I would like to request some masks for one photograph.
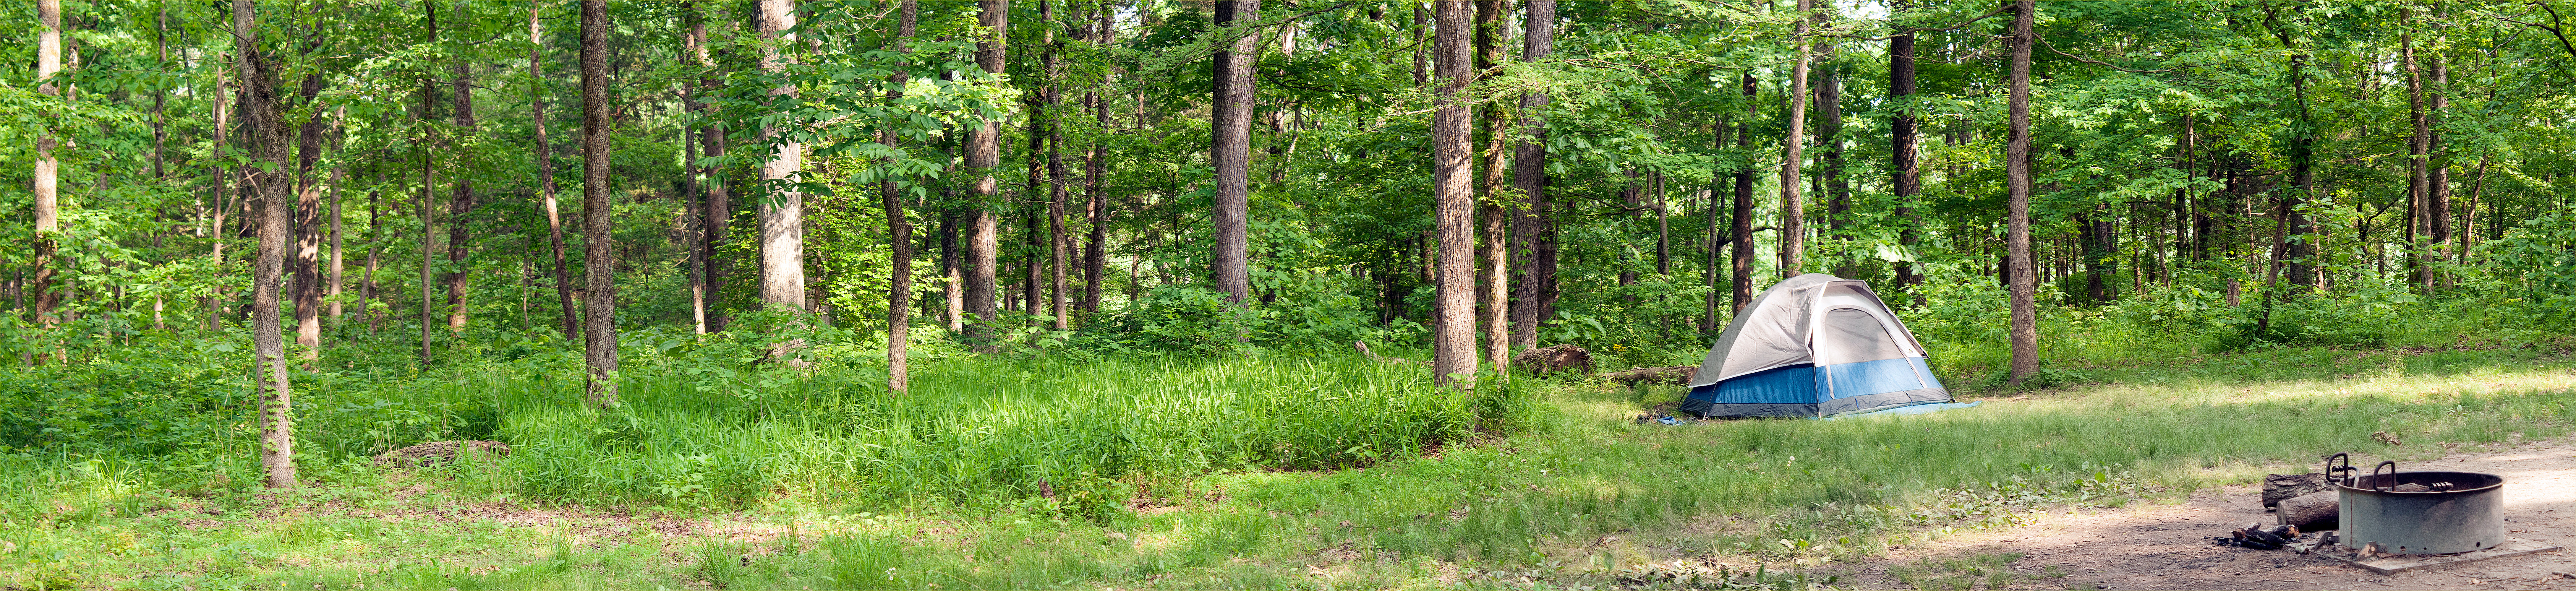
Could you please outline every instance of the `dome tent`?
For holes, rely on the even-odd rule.
[[[1923,347],[1864,282],[1813,273],[1786,279],[1765,290],[1731,320],[1690,381],[1691,390],[1679,410],[1705,417],[1824,417],[1953,400],[1928,367]]]

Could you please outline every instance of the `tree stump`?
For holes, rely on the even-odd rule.
[[[2284,500],[2278,504],[2276,515],[2280,523],[2308,531],[2317,531],[2339,529],[2339,502],[2338,493],[2331,491],[2313,493]]]
[[[1515,366],[1526,368],[1534,375],[1545,375],[1551,373],[1579,369],[1589,372],[1593,366],[1593,361],[1587,350],[1577,345],[1569,344],[1560,344],[1547,347],[1530,349],[1519,354],[1511,360]]]
[[[2326,475],[2319,473],[2308,473],[2304,474],[2273,474],[2265,476],[2262,503],[2264,507],[2274,507],[2284,500],[2329,489]]]

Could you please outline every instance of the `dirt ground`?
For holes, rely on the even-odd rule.
[[[2576,589],[2576,440],[2559,440],[2486,449],[2460,448],[2435,461],[2399,464],[2403,470],[2448,470],[2496,473],[2506,477],[2504,516],[2508,536],[2568,549],[2379,575],[2332,560],[2289,552],[2213,546],[2212,538],[2249,522],[2273,523],[2273,516],[2260,505],[2259,485],[2202,491],[2180,504],[2135,503],[2125,508],[2084,510],[2049,515],[2036,525],[1958,535],[1921,547],[1903,547],[1850,573],[1863,588],[1908,588],[1903,575],[1922,580],[1980,558],[2019,552],[2017,562],[1926,586],[1951,587],[1972,581],[1978,589],[2006,580],[2013,589]],[[2355,465],[2370,466],[2379,460],[2355,458]]]

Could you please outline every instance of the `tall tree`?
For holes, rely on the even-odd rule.
[[[530,105],[533,136],[532,148],[538,171],[538,188],[548,228],[549,246],[553,264],[552,272],[559,308],[558,326],[567,343],[578,339],[579,321],[576,315],[568,266],[566,262],[564,235],[557,189],[554,179],[547,128],[543,53],[545,46],[541,15],[542,0],[530,0],[528,27],[529,41]],[[703,40],[703,25],[693,29],[693,40]],[[691,16],[695,16],[695,10],[687,10]]]
[[[802,172],[802,144],[785,136],[786,130],[776,126],[764,126],[760,132],[773,151],[762,166],[761,179],[768,184],[759,206],[760,257],[761,267],[760,297],[763,303],[801,312],[806,309],[805,288],[802,193],[788,187]],[[793,59],[789,52],[796,42],[795,0],[759,0],[756,5],[762,55],[760,65],[765,72],[780,73]],[[795,101],[796,89],[792,84],[784,83],[770,90],[773,100]]]
[[[882,202],[887,221],[891,281],[888,294],[888,335],[889,391],[900,394],[908,391],[908,357],[907,353],[912,283],[912,243],[911,228],[903,206],[903,190],[892,174],[880,181]],[[915,33],[918,16],[918,0],[900,0],[896,52],[909,53],[909,42]],[[898,68],[889,77],[887,102],[894,105],[902,96],[902,90],[909,77],[904,69]],[[892,131],[881,132],[880,141],[889,146],[897,146],[900,138]]]
[[[1737,165],[1732,179],[1734,190],[1729,233],[1725,235],[1731,239],[1730,314],[1741,311],[1754,297],[1752,273],[1754,257],[1752,237],[1753,230],[1755,178],[1752,164]],[[1748,69],[1739,75],[1740,90],[1745,106],[1743,118],[1734,125],[1739,153],[1749,154],[1752,146],[1751,122],[1758,116],[1758,104],[1755,100],[1758,88],[1754,75]],[[1719,328],[1712,313],[1706,330],[1714,332]],[[1712,235],[1711,248],[1714,252],[1716,236]],[[1713,206],[1710,213],[1713,227],[1715,214]]]
[[[1211,269],[1217,289],[1236,305],[1246,305],[1250,290],[1248,268],[1248,190],[1250,133],[1254,93],[1253,68],[1258,59],[1259,37],[1251,23],[1259,21],[1260,0],[1215,0],[1215,23],[1220,29],[1219,35],[1235,37],[1214,55],[1215,88],[1213,92],[1211,161],[1215,171],[1215,193],[1211,217],[1214,229]]]
[[[2011,361],[2008,381],[2016,385],[2038,371],[2035,297],[2037,277],[2032,256],[2029,211],[2031,195],[2029,117],[2029,78],[2035,14],[2035,0],[2016,0],[2010,42],[2007,166],[2008,204],[2008,236]]]
[[[965,161],[968,178],[974,179],[971,189],[970,218],[965,294],[967,312],[974,317],[967,325],[969,342],[980,352],[998,352],[996,336],[999,239],[998,222],[994,210],[1001,205],[995,169],[999,166],[1000,121],[985,118],[968,137]],[[979,0],[979,24],[991,36],[978,38],[977,64],[989,75],[1001,75],[1006,67],[1009,0]]]
[[[706,170],[703,210],[700,215],[703,226],[698,256],[707,260],[704,270],[703,290],[712,301],[720,302],[718,295],[724,293],[731,270],[730,262],[715,256],[727,239],[733,214],[731,203],[731,179],[720,167]],[[700,92],[709,92],[719,86],[706,28],[705,14],[697,10],[690,10],[694,20],[688,33],[695,46],[695,59],[700,72],[697,84]],[[701,152],[705,158],[722,158],[727,152],[726,133],[720,126],[710,123],[699,129]],[[720,333],[729,323],[730,317],[720,305],[710,304],[707,331]],[[700,104],[698,111],[702,118],[709,107]]]
[[[1899,244],[1911,254],[1918,239],[1918,221],[1914,219],[1913,206],[1921,191],[1921,177],[1917,111],[1911,103],[1916,90],[1915,29],[1901,26],[1889,41],[1889,95],[1894,107],[1890,128],[1891,140],[1891,191],[1899,227]],[[1895,279],[1898,289],[1910,291],[1919,278],[1915,273],[1911,257],[1894,262]],[[1900,19],[1913,9],[1912,0],[1895,0],[1891,11]]]
[[[231,7],[237,66],[243,86],[242,107],[254,165],[245,168],[246,187],[253,189],[259,212],[258,244],[254,269],[253,310],[254,369],[262,394],[260,403],[261,461],[268,488],[291,488],[297,484],[293,455],[291,389],[288,371],[284,364],[280,293],[289,230],[291,179],[286,172],[289,129],[279,92],[280,68],[275,57],[261,46],[254,0],[233,0]]]
[[[2429,156],[2431,145],[2431,119],[2425,108],[2425,93],[2422,74],[2414,41],[2413,7],[2401,7],[2401,54],[2406,72],[2412,132],[2409,141],[2408,229],[2406,233],[2410,281],[2420,290],[2430,292],[2432,267],[2427,263],[2427,247],[2421,240],[2431,234],[2428,224],[2431,218]]]
[[[34,311],[37,321],[44,327],[51,328],[59,321],[55,313],[59,301],[53,285],[57,271],[54,259],[59,231],[58,210],[59,162],[52,152],[58,143],[49,129],[39,129],[36,144],[36,156],[33,168],[34,231],[33,289],[36,293]],[[62,71],[61,11],[60,0],[37,0],[40,24],[37,76],[39,93],[51,97],[61,97],[61,92],[53,78]],[[219,269],[222,261],[221,247],[217,246],[213,255]],[[221,220],[218,216],[216,233],[220,236]],[[219,170],[217,179],[224,178]],[[218,92],[218,110],[221,99]]]
[[[446,292],[447,323],[450,332],[461,332],[467,324],[470,311],[468,301],[471,235],[470,217],[478,205],[471,174],[454,174],[448,211],[447,271],[443,279]],[[460,60],[451,66],[451,80],[453,91],[452,121],[459,134],[469,137],[476,132],[476,121],[473,109],[473,79],[467,63]],[[470,18],[469,3],[458,3],[460,20]],[[461,166],[465,162],[460,159],[452,162]]]
[[[1065,207],[1069,198],[1063,153],[1063,125],[1059,118],[1063,72],[1059,57],[1062,42],[1056,37],[1056,31],[1062,24],[1054,9],[1058,2],[1050,0],[1040,0],[1041,19],[1044,24],[1042,35],[1042,64],[1046,78],[1044,88],[1045,118],[1049,124],[1048,150],[1046,156],[1049,184],[1048,211],[1049,238],[1047,252],[1051,272],[1048,302],[1055,331],[1070,330],[1067,293],[1068,250],[1071,238],[1065,231]]]
[[[1522,202],[1511,229],[1513,252],[1520,276],[1512,309],[1512,344],[1524,349],[1537,347],[1537,326],[1545,320],[1541,315],[1541,285],[1552,280],[1552,261],[1542,262],[1540,245],[1550,240],[1552,222],[1546,187],[1547,128],[1541,116],[1551,98],[1546,93],[1524,93],[1520,99],[1522,141],[1517,146],[1514,161],[1515,184],[1522,194]],[[1552,52],[1556,15],[1556,0],[1523,0],[1525,14],[1523,62],[1536,62],[1547,59]]]
[[[1484,321],[1484,352],[1495,371],[1506,375],[1510,352],[1509,315],[1507,206],[1503,201],[1506,177],[1510,171],[1506,164],[1509,119],[1498,101],[1484,103],[1479,121],[1484,142],[1478,151],[1483,157],[1478,169],[1478,212],[1482,221],[1480,252],[1483,285],[1478,297],[1484,305],[1478,316]],[[1475,69],[1480,79],[1490,75],[1505,58],[1504,37],[1509,36],[1505,28],[1506,0],[1476,0]]]
[[[1780,176],[1780,226],[1779,237],[1780,277],[1787,278],[1801,274],[1805,235],[1803,190],[1804,178],[1801,172],[1805,119],[1808,99],[1810,48],[1808,12],[1814,9],[1813,0],[1798,0],[1796,5],[1799,15],[1793,22],[1793,54],[1787,101],[1786,133],[1783,139],[1784,153]]]
[[[1436,25],[1432,59],[1436,72],[1435,109],[1432,115],[1434,226],[1437,236],[1436,278],[1433,373],[1436,384],[1471,387],[1478,364],[1474,323],[1474,202],[1472,171],[1472,105],[1464,92],[1475,76],[1471,69],[1469,26],[1475,8],[1470,0],[1434,0]]]
[[[585,241],[585,318],[586,402],[597,409],[618,407],[619,386],[617,380],[619,362],[615,321],[615,246],[611,238],[613,205],[609,185],[612,115],[608,106],[607,37],[608,28],[606,0],[581,0],[581,98],[583,106],[582,149],[583,161],[583,229]]]
[[[1086,104],[1092,108],[1102,133],[1095,135],[1085,165],[1085,182],[1087,198],[1086,218],[1089,235],[1085,252],[1085,287],[1082,309],[1090,313],[1099,314],[1102,277],[1105,272],[1108,213],[1106,199],[1106,184],[1103,179],[1109,155],[1106,133],[1112,124],[1108,100],[1095,88],[1086,94]],[[1107,47],[1114,42],[1116,9],[1105,0],[1099,8],[1092,42]],[[1114,69],[1103,74],[1101,87],[1114,83],[1116,74]]]
[[[292,215],[291,237],[293,242],[293,253],[289,263],[293,279],[294,318],[296,323],[295,344],[307,347],[304,356],[309,361],[318,358],[321,332],[319,318],[324,287],[320,271],[320,255],[324,229],[321,225],[323,184],[316,171],[323,147],[324,121],[316,104],[323,82],[321,72],[313,71],[305,76],[297,96],[305,106],[306,119],[300,123],[294,193],[296,200]]]

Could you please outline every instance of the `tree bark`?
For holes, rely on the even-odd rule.
[[[239,73],[243,84],[243,113],[253,161],[266,165],[245,167],[246,186],[253,189],[258,200],[258,245],[254,269],[253,312],[254,368],[263,395],[260,402],[261,462],[269,488],[291,488],[297,485],[293,448],[290,377],[283,361],[283,339],[280,312],[280,285],[284,270],[292,203],[288,202],[292,181],[286,170],[288,129],[279,94],[279,73],[273,57],[260,46],[253,0],[233,0],[231,17]]]
[[[470,253],[471,235],[469,219],[477,205],[477,196],[469,174],[454,174],[448,213],[447,271],[444,277],[448,328],[453,333],[461,333],[468,321],[469,313],[468,305],[470,269],[467,259]],[[472,103],[472,78],[467,66],[461,62],[453,66],[453,121],[462,136],[470,136],[475,133],[476,122]]]
[[[1747,165],[1736,169],[1732,179],[1734,192],[1732,204],[1730,231],[1727,235],[1731,238],[1730,315],[1739,312],[1750,303],[1754,295],[1752,274],[1754,257],[1752,235],[1753,231],[1755,177],[1752,167]],[[1758,117],[1758,103],[1755,99],[1758,89],[1756,80],[1750,71],[1740,74],[1740,85],[1745,104],[1744,118],[1735,124],[1738,151],[1749,154],[1752,146],[1751,122]],[[1706,331],[1713,333],[1721,327],[1712,316]],[[1716,247],[1712,241],[1712,253]]]
[[[1820,180],[1827,202],[1827,230],[1834,242],[1850,241],[1848,233],[1852,206],[1849,183],[1843,176],[1843,144],[1841,136],[1843,131],[1841,70],[1836,61],[1836,48],[1830,41],[1819,46],[1817,53],[1822,61],[1818,67],[1816,101],[1821,119],[1817,138],[1820,143]],[[1859,270],[1851,265],[1851,258],[1845,257],[1833,267],[1833,275],[1847,278],[1856,277]],[[1820,12],[1816,19],[1820,24],[1824,17]]]
[[[324,121],[317,110],[299,125],[298,150],[294,192],[296,200],[292,215],[293,256],[290,262],[293,279],[294,318],[296,323],[295,344],[307,348],[303,356],[308,363],[318,358],[320,346],[320,313],[324,288],[321,275],[320,258],[323,236],[320,224],[322,212],[322,183],[315,176],[321,155]],[[318,72],[307,74],[298,91],[299,99],[308,105],[315,102],[322,87],[322,78]]]
[[[2009,277],[2011,358],[2008,382],[2017,385],[2038,371],[2035,297],[2037,279],[2032,257],[2029,210],[2031,196],[2029,118],[2029,77],[2035,7],[2034,0],[2016,0],[2010,44],[2007,165],[2008,203],[2008,271]]]
[[[1432,54],[1438,80],[1432,123],[1434,190],[1434,223],[1438,242],[1433,374],[1438,385],[1472,388],[1478,363],[1474,322],[1474,202],[1472,170],[1472,107],[1466,102],[1465,89],[1472,81],[1469,29],[1475,6],[1468,0],[1433,0],[1436,14],[1435,42]]]
[[[2448,70],[2438,49],[2428,59],[2433,79],[2426,89],[2429,99],[2425,114],[2427,125],[2425,148],[2427,159],[2426,228],[2428,232],[2424,249],[2428,261],[2446,261],[2450,256],[2445,252],[2451,236],[2450,159],[2438,130],[2443,114],[2450,107],[2447,95]],[[2447,285],[2452,281],[2447,276],[2427,270],[2425,281],[2426,286],[2439,287]],[[2441,17],[2442,3],[2433,3],[2436,19]],[[2293,248],[2305,248],[2305,243]]]
[[[36,153],[32,174],[34,229],[33,285],[36,293],[34,313],[39,324],[49,330],[60,322],[55,313],[59,300],[54,290],[56,242],[60,229],[58,217],[59,162],[52,153],[58,142],[48,129],[38,129],[35,145]],[[58,98],[62,92],[51,79],[61,72],[62,32],[60,0],[37,0],[41,26],[37,65],[38,93]],[[222,203],[218,195],[214,258],[218,270],[222,263]],[[223,118],[218,116],[216,145],[222,146]],[[218,179],[225,178],[219,166]],[[218,92],[218,112],[222,109]],[[249,10],[237,5],[236,10]]]
[[[2426,110],[2423,81],[2413,41],[2412,18],[2413,8],[2401,8],[2401,53],[2406,71],[2412,129],[2409,145],[2409,228],[2406,236],[2409,252],[2410,280],[2419,291],[2430,292],[2432,266],[2427,263],[2427,248],[2422,238],[2429,235],[2430,205],[2429,155],[2431,142],[2430,119]]]
[[[1801,171],[1804,142],[1804,130],[1808,96],[1809,53],[1808,22],[1805,13],[1813,9],[1813,0],[1798,0],[1797,9],[1801,14],[1793,26],[1794,59],[1792,63],[1787,101],[1787,130],[1783,140],[1784,156],[1780,174],[1781,222],[1779,245],[1780,277],[1785,279],[1800,274],[1803,265],[1804,225],[1803,177]]]
[[[1104,181],[1108,152],[1105,134],[1112,122],[1107,100],[1095,89],[1086,96],[1086,104],[1094,109],[1098,125],[1105,135],[1095,137],[1085,165],[1085,178],[1087,199],[1086,224],[1089,233],[1085,253],[1085,286],[1081,309],[1092,314],[1099,314],[1102,279],[1106,269],[1105,245],[1108,215]],[[1115,11],[1104,5],[1099,12],[1093,42],[1102,46],[1113,44]],[[1115,80],[1116,72],[1112,70],[1104,73],[1102,82],[1104,86]]]
[[[910,224],[903,206],[903,193],[895,179],[890,175],[881,181],[881,194],[889,232],[890,285],[888,304],[888,335],[889,391],[898,394],[908,393],[908,339],[912,285],[912,241]],[[896,51],[909,53],[908,43],[914,34],[918,17],[917,0],[900,0]],[[898,69],[889,78],[888,104],[896,103],[902,97],[902,90],[909,77],[906,71]],[[889,146],[899,146],[899,137],[890,131],[881,134],[880,140]]]
[[[802,144],[784,137],[785,129],[765,126],[760,132],[772,151],[761,172],[765,193],[759,203],[759,218],[761,274],[760,295],[763,303],[801,313],[806,310],[803,242],[802,193],[786,187],[802,173]],[[761,68],[770,73],[779,73],[794,59],[787,53],[796,40],[791,30],[796,26],[794,0],[758,0],[757,16],[762,45]],[[796,88],[783,84],[769,91],[780,100],[795,101]]]
[[[965,164],[968,178],[976,179],[972,187],[966,285],[967,310],[974,318],[968,326],[967,340],[977,351],[990,353],[999,351],[996,336],[998,313],[996,308],[999,232],[994,210],[1001,205],[995,171],[999,164],[1000,122],[988,119],[980,122],[979,128],[969,136]],[[1009,0],[979,0],[979,25],[993,33],[991,37],[978,39],[977,63],[989,74],[1000,75],[1006,66]]]
[[[684,229],[687,267],[689,271],[690,307],[693,335],[706,335],[709,331],[708,304],[712,295],[707,288],[711,252],[703,247],[713,224],[706,207],[707,173],[712,172],[699,166],[699,143],[693,130],[683,129],[678,139],[683,151],[681,197],[688,210],[684,217],[689,221]],[[703,17],[695,1],[683,1],[679,6],[682,22],[681,33],[684,51],[703,65],[705,53]],[[703,116],[706,106],[702,99],[704,88],[697,80],[679,86],[683,109],[692,116]],[[534,25],[535,11],[532,3],[532,41],[536,40]]]
[[[730,316],[723,304],[723,296],[731,275],[731,265],[728,260],[716,257],[728,238],[733,212],[731,205],[731,177],[720,168],[709,168],[703,191],[705,200],[702,218],[706,223],[699,250],[707,260],[705,289],[710,301],[708,332],[723,332],[729,324]],[[716,65],[709,52],[710,43],[705,27],[705,20],[702,15],[690,32],[697,45],[696,57],[701,71],[698,86],[704,91],[712,91],[719,86]],[[703,158],[719,158],[725,156],[728,148],[726,133],[722,128],[712,125],[699,130]]]
[[[606,0],[581,0],[581,98],[583,105],[582,148],[583,161],[583,230],[585,239],[584,348],[586,364],[586,403],[595,408],[616,408],[619,403],[617,332],[614,323],[616,303],[614,245],[611,239],[613,204],[609,186],[612,117],[608,106],[607,37]]]
[[[1050,283],[1047,303],[1053,319],[1053,329],[1059,331],[1070,330],[1067,289],[1070,238],[1065,229],[1066,207],[1069,197],[1063,153],[1063,126],[1057,115],[1062,101],[1060,85],[1063,73],[1059,58],[1061,41],[1056,38],[1056,29],[1060,22],[1054,11],[1055,1],[1040,0],[1040,11],[1044,22],[1042,64],[1046,77],[1044,89],[1045,115],[1049,122],[1048,150],[1046,156],[1049,180],[1047,253],[1050,259]]]
[[[577,340],[579,332],[566,256],[558,195],[551,162],[544,98],[542,88],[545,80],[542,57],[544,46],[540,0],[531,0],[529,15],[529,71],[533,82],[530,100],[534,140],[532,146],[539,174],[538,186],[548,227],[554,279],[560,315],[558,325],[566,342]]]
[[[345,259],[343,233],[342,193],[345,177],[345,143],[346,107],[335,108],[334,119],[343,128],[333,139],[333,152],[340,156],[341,162],[334,162],[330,178],[330,200],[328,212],[328,232],[330,248],[326,295],[328,314],[336,327],[344,324],[343,305]]]
[[[1901,28],[1889,41],[1890,98],[1895,110],[1891,119],[1891,189],[1899,230],[1899,244],[1910,256],[1919,238],[1919,221],[1913,213],[1913,205],[1921,191],[1921,174],[1919,156],[1918,117],[1910,102],[1916,91],[1915,34],[1911,28]],[[1910,292],[1919,280],[1911,260],[1900,260],[1893,265],[1897,289]],[[1912,9],[1912,0],[1895,0],[1891,11],[1901,17]]]
[[[1249,139],[1255,95],[1253,68],[1258,59],[1259,37],[1254,29],[1244,28],[1242,36],[1215,54],[1211,161],[1215,169],[1215,195],[1211,217],[1214,228],[1211,268],[1215,285],[1233,304],[1246,305],[1250,290],[1248,271],[1248,207]],[[1243,26],[1236,23],[1259,21],[1259,0],[1216,0],[1216,27]]]
[[[1514,183],[1522,194],[1521,204],[1512,219],[1511,238],[1512,258],[1519,271],[1511,311],[1511,344],[1523,350],[1537,348],[1537,329],[1546,319],[1539,314],[1543,297],[1540,287],[1547,280],[1539,260],[1538,245],[1550,234],[1551,214],[1547,193],[1547,129],[1541,115],[1552,98],[1545,93],[1524,93],[1519,100],[1521,134],[1525,136],[1517,145],[1513,161]],[[1522,61],[1537,62],[1548,58],[1552,53],[1557,0],[1523,0],[1524,20]],[[1633,270],[1623,275],[1633,284]]]
[[[1481,288],[1478,293],[1481,306],[1478,316],[1483,322],[1484,354],[1497,373],[1506,375],[1510,356],[1509,311],[1509,288],[1507,212],[1502,200],[1509,171],[1505,161],[1509,119],[1499,102],[1487,102],[1477,118],[1483,141],[1478,153],[1483,157],[1478,167],[1477,208],[1481,222],[1479,251]],[[1506,0],[1476,0],[1475,69],[1480,80],[1502,63],[1506,54],[1501,39],[1509,34],[1505,27]]]

